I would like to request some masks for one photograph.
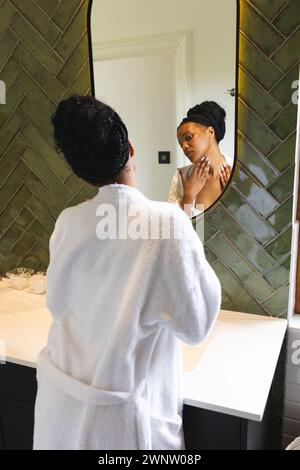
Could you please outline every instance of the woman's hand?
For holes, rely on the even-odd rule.
[[[231,171],[232,171],[232,167],[230,165],[224,164],[223,164],[220,169],[220,180],[222,191],[224,190],[230,177]]]
[[[204,157],[203,161],[200,162],[194,165],[194,169],[190,177],[186,175],[181,168],[178,170],[181,176],[184,189],[184,195],[189,198],[193,200],[202,189],[204,186],[208,176],[209,170],[209,161],[207,157]]]

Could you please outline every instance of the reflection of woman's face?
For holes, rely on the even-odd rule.
[[[177,138],[180,146],[187,157],[192,163],[197,163],[204,156],[208,149],[210,145],[210,141],[211,129],[207,127],[200,124],[196,124],[192,122],[187,122],[180,126],[177,132]]]

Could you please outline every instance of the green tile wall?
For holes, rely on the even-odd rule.
[[[52,137],[50,118],[60,100],[74,93],[85,94],[90,92],[87,33],[87,12],[88,2],[80,0],[0,0],[0,79],[5,81],[7,89],[6,105],[0,105],[0,272],[4,272],[16,266],[22,265],[45,271],[49,262],[48,243],[57,217],[64,207],[80,202],[95,194],[96,189],[84,183],[70,172],[62,157],[56,153]]]
[[[205,213],[205,248],[208,258],[221,280],[223,291],[222,308],[230,310],[239,310],[259,314],[286,317],[288,305],[291,240],[291,223],[292,211],[297,107],[291,101],[293,91],[292,84],[299,77],[300,41],[300,0],[241,0],[239,74],[238,123],[238,160],[231,186],[218,203]]]
[[[231,186],[218,203],[205,213],[205,248],[207,257],[220,278],[223,290],[222,308],[275,316],[286,316],[288,302],[291,232],[291,218],[295,144],[296,106],[291,104],[292,82],[298,78],[300,33],[299,0],[241,0],[239,74],[238,160]],[[60,100],[76,92],[81,94],[90,93],[90,85],[86,23],[88,1],[74,0],[0,0],[0,80],[4,80],[7,86],[7,105],[0,105],[0,272],[21,265],[42,269],[47,268],[49,238],[57,216],[64,207],[78,203],[95,194],[95,188],[83,183],[72,174],[54,148],[49,118]]]

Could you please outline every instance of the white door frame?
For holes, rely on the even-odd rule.
[[[170,53],[175,54],[175,96],[176,122],[179,123],[186,114],[187,110],[191,105],[191,32],[187,30],[182,31],[152,35],[133,38],[127,38],[119,40],[104,41],[93,43],[92,49],[93,61],[111,60],[119,58],[142,57],[149,55],[153,55]],[[181,149],[177,146],[176,158],[177,166],[181,166],[186,165],[186,159]]]

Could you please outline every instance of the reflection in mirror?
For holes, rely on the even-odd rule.
[[[178,0],[125,0],[111,0],[107,2],[95,0],[91,3],[90,34],[94,94],[98,99],[107,103],[117,111],[127,126],[130,140],[135,150],[135,163],[139,188],[149,199],[173,202],[181,206],[185,204],[199,204],[200,210],[207,209],[218,199],[230,178],[235,156],[236,62],[237,0],[218,1],[188,0],[183,3]],[[190,208],[190,217],[198,213],[197,208]],[[225,171],[220,170],[225,163]]]
[[[220,141],[224,138],[226,129],[225,120],[226,111],[214,101],[204,101],[204,102],[191,108],[179,125],[177,131],[178,142],[184,153],[191,163],[188,165],[178,169],[172,180],[169,196],[169,202],[179,204],[181,208],[187,212],[189,216],[193,216],[209,207],[218,199],[225,187],[230,175],[231,167],[222,153],[219,147]]]

